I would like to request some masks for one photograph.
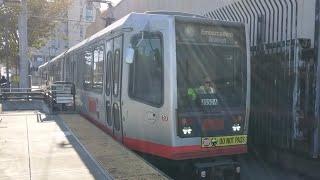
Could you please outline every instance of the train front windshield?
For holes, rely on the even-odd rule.
[[[185,111],[201,111],[205,109],[213,111],[223,108],[245,108],[246,86],[246,67],[247,63],[246,58],[246,53],[245,34],[244,27],[232,27],[214,26],[186,23],[177,23],[176,36],[177,74],[178,96],[178,101],[179,109]],[[211,108],[200,108],[203,106],[211,106]],[[202,100],[207,98],[207,101]]]
[[[246,39],[244,26],[238,25],[218,25],[195,23],[176,22],[176,47],[177,69],[177,81],[178,113],[179,137],[203,137],[241,135],[244,133],[244,122],[246,102],[247,72]]]
[[[230,134],[231,132],[226,131],[226,125],[230,123],[238,115],[244,116],[245,112],[247,73],[246,45],[245,30],[244,26],[234,26],[212,25],[196,23],[186,23],[176,22],[176,48],[177,70],[178,107],[179,119],[187,119],[193,116],[195,117],[190,120],[198,122],[199,131],[198,136],[203,135],[202,120],[216,118],[223,119],[223,127],[219,128],[221,134]],[[221,112],[228,112],[229,118],[225,115],[221,115]],[[207,133],[212,135],[216,133]]]

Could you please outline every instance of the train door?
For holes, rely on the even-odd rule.
[[[114,53],[112,64],[112,72],[113,76],[112,89],[112,118],[114,121],[113,131],[115,136],[117,140],[122,141],[122,130],[121,101],[121,89],[122,61],[122,42],[123,44],[122,36],[119,36],[114,39],[114,48],[113,55]]]
[[[122,132],[121,109],[121,86],[122,54],[122,50],[123,36],[118,36],[118,37],[108,40],[106,46],[106,51],[107,55],[106,62],[106,90],[105,96],[106,108],[106,119],[108,127],[112,129],[112,132],[114,136],[118,141],[122,141]]]
[[[111,64],[113,56],[113,39],[106,41],[106,57],[104,65],[105,65],[105,101],[105,106],[103,106],[107,109],[105,111],[106,125],[110,128],[108,129],[113,129],[113,122],[111,116],[111,97],[112,99],[111,92],[111,82],[112,76],[111,78],[112,72],[112,68]]]

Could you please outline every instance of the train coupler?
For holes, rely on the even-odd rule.
[[[208,162],[200,163],[196,163],[194,164],[195,172],[195,179],[200,180],[205,180],[209,179],[218,180],[223,180],[227,179],[234,180],[240,180],[240,163],[232,160],[218,160],[220,161]]]

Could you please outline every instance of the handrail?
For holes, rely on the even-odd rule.
[[[65,84],[61,83],[63,84],[53,84],[49,86],[43,87],[21,88],[0,88],[0,99],[1,101],[6,100],[24,100],[41,99],[47,102],[52,109],[53,111],[56,106],[60,106],[62,107],[66,104],[68,104],[68,106],[71,102],[73,105],[73,110],[77,109],[76,108],[75,103],[75,85],[72,83]],[[58,87],[56,88],[53,87]]]

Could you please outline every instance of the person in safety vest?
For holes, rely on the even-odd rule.
[[[194,101],[195,99],[196,101],[197,95],[198,94],[215,94],[216,92],[216,90],[210,78],[208,76],[204,81],[204,85],[202,85],[198,88],[194,89],[192,88],[188,88],[187,94],[189,98]]]
[[[215,94],[216,92],[216,91],[210,78],[206,77],[208,78],[205,78],[204,85],[201,85],[198,90],[198,93],[201,94]]]

